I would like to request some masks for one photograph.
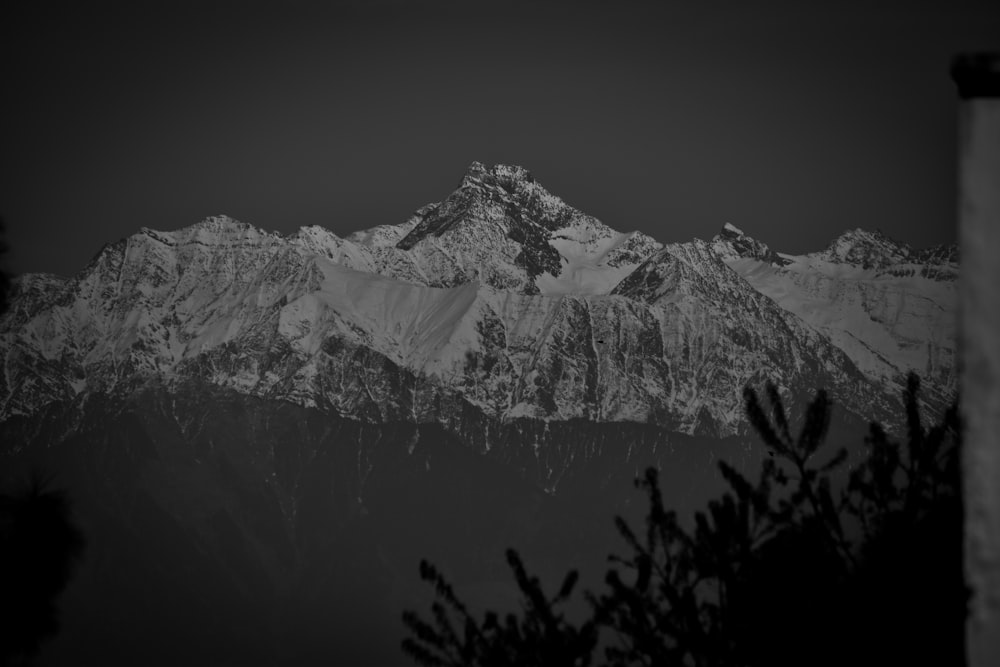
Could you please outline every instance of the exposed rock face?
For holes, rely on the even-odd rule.
[[[741,258],[751,258],[779,266],[787,265],[789,261],[773,251],[766,244],[747,235],[740,229],[727,222],[714,240],[713,249],[725,260],[733,260]]]

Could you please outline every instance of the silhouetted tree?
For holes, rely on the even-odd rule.
[[[594,615],[580,628],[564,623],[548,626],[547,647],[584,634],[589,640],[574,646],[592,651],[599,643],[589,639],[604,633],[603,665],[762,665],[963,664],[968,591],[962,573],[962,511],[958,457],[960,431],[955,407],[948,410],[940,423],[926,430],[920,419],[917,376],[910,374],[904,396],[908,439],[905,446],[889,438],[879,424],[871,423],[865,457],[847,472],[849,453],[843,447],[828,456],[823,447],[830,421],[831,402],[821,390],[808,406],[801,430],[794,437],[777,388],[766,386],[768,410],[750,387],[743,392],[747,417],[769,450],[755,484],[723,461],[718,466],[730,490],[695,515],[694,530],[685,530],[663,504],[656,469],[650,468],[636,483],[650,501],[644,531],[637,531],[619,516],[615,523],[631,554],[610,556],[616,567],[606,575],[607,592],[599,596],[588,594]],[[499,663],[480,659],[487,654],[461,649],[482,630],[472,621],[463,644],[455,633],[418,631],[411,614],[408,623],[417,636],[406,643],[411,656],[430,646],[457,659],[422,664],[520,664],[511,657],[532,654],[523,634],[492,632],[489,656],[503,656]],[[508,617],[506,628],[532,621],[540,607],[527,605],[525,618]],[[450,589],[439,589],[438,594],[457,609],[463,608]],[[582,665],[594,656],[574,654]]]
[[[637,485],[646,491],[650,506],[643,543],[622,518],[617,519],[617,528],[633,551],[629,558],[613,557],[636,574],[628,585],[613,570],[606,579],[612,592],[602,598],[620,642],[605,652],[611,665],[659,664],[734,665],[762,663],[781,664],[767,646],[809,646],[813,633],[802,622],[802,601],[796,598],[806,584],[822,584],[839,573],[837,554],[843,549],[840,527],[831,506],[828,484],[815,483],[820,471],[836,466],[845,456],[840,453],[820,468],[813,467],[813,458],[828,428],[830,403],[821,391],[808,409],[805,424],[797,438],[792,438],[776,389],[769,387],[775,425],[771,425],[751,390],[746,393],[748,417],[779,459],[765,459],[758,483],[752,484],[724,461],[718,465],[732,491],[709,503],[707,511],[696,512],[693,533],[681,529],[674,515],[663,507],[656,470],[651,468]],[[795,652],[798,662],[809,653]],[[786,558],[789,551],[798,551],[793,559]],[[803,581],[821,572],[815,581]]]
[[[455,595],[453,588],[438,570],[424,560],[420,566],[421,578],[434,585],[438,600],[432,604],[432,619],[426,622],[413,612],[404,612],[403,620],[415,637],[403,640],[403,649],[425,667],[464,667],[472,665],[503,667],[514,665],[529,667],[585,667],[591,664],[591,658],[597,639],[596,620],[587,621],[579,629],[566,621],[556,608],[570,597],[578,579],[577,571],[571,571],[564,580],[558,592],[550,598],[544,595],[539,579],[528,575],[517,553],[510,548],[505,554],[523,597],[523,615],[509,614],[503,620],[494,612],[487,612],[480,622]]]
[[[0,601],[0,664],[15,664],[28,661],[38,650],[43,640],[54,635],[58,629],[56,598],[68,584],[74,566],[84,551],[84,538],[72,521],[69,504],[63,492],[44,489],[44,483],[36,478],[25,491],[18,494],[0,495],[0,579],[2,586]]]
[[[603,599],[622,647],[607,650],[609,664],[779,665],[900,664],[929,661],[935,664],[960,664],[964,659],[963,631],[968,593],[962,574],[962,512],[958,463],[959,431],[955,407],[947,410],[941,423],[926,431],[920,421],[917,376],[910,374],[904,396],[908,430],[906,447],[888,438],[879,424],[871,424],[867,454],[836,492],[834,475],[849,461],[845,448],[824,459],[822,446],[829,425],[830,403],[822,390],[809,405],[801,432],[793,437],[776,387],[767,386],[770,416],[753,390],[745,391],[747,417],[774,456],[765,459],[756,485],[722,461],[719,466],[731,490],[696,515],[694,533],[686,533],[662,506],[655,471],[649,470],[641,484],[650,497],[645,543],[639,543],[632,530],[619,519],[619,530],[634,554],[623,561],[637,574],[628,586],[614,572],[607,577],[612,592]]]
[[[890,439],[877,424],[872,424],[866,441],[870,452],[864,463],[852,472],[845,498],[845,510],[861,527],[862,535],[858,563],[845,594],[856,611],[854,632],[860,645],[865,641],[874,660],[928,664],[965,664],[965,623],[970,593],[963,576],[963,508],[960,466],[960,427],[956,405],[947,410],[941,422],[927,429],[922,425],[917,398],[920,381],[911,373],[906,389],[907,443],[905,447]]]

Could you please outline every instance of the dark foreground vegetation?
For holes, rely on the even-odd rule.
[[[28,664],[45,640],[55,635],[59,628],[56,602],[59,595],[67,586],[74,568],[82,555],[85,543],[84,537],[73,521],[68,500],[61,491],[46,489],[44,482],[36,478],[22,491],[0,495],[0,665]]]
[[[682,528],[675,513],[664,506],[656,470],[652,467],[635,483],[649,499],[645,526],[638,530],[619,517],[615,524],[626,545],[625,555],[611,555],[604,592],[584,592],[590,611],[587,619],[574,623],[565,612],[579,576],[569,571],[558,591],[548,595],[514,550],[507,550],[507,560],[521,593],[521,613],[476,615],[457,595],[443,573],[426,561],[420,563],[420,576],[435,587],[436,599],[427,618],[408,610],[402,615],[410,636],[402,642],[404,651],[423,666],[446,666],[727,665],[802,665],[965,664],[964,627],[969,594],[963,578],[962,551],[963,527],[959,464],[960,431],[955,406],[930,428],[923,426],[918,406],[919,380],[911,373],[904,395],[907,430],[905,445],[889,438],[879,424],[871,423],[864,457],[852,462],[846,449],[831,452],[824,445],[832,406],[822,390],[809,405],[800,432],[794,437],[776,388],[767,387],[768,411],[754,390],[745,390],[745,409],[751,423],[770,451],[755,482],[724,462],[717,464],[730,489],[696,515],[693,529]]]

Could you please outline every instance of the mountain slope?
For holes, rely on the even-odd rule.
[[[928,398],[939,407],[954,398],[957,385],[956,362],[957,288],[958,260],[954,245],[915,251],[876,232],[853,229],[836,238],[825,251],[799,256],[778,254],[730,225],[713,239],[713,249],[754,288],[828,337],[832,343],[844,351],[867,377],[877,384],[903,389],[906,372],[915,371],[922,377]]]

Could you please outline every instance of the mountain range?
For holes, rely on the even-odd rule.
[[[822,252],[798,256],[777,253],[728,224],[710,241],[663,244],[639,232],[619,233],[549,194],[524,168],[473,163],[456,191],[399,225],[378,227],[341,238],[321,227],[307,227],[284,237],[220,215],[170,233],[145,229],[105,248],[74,278],[34,274],[16,280],[11,311],[2,322],[0,417],[30,414],[49,403],[100,394],[125,395],[151,381],[170,385],[194,378],[257,397],[284,400],[371,422],[398,420],[437,422],[456,428],[458,416],[472,410],[491,420],[532,419],[652,422],[679,433],[729,435],[744,432],[739,389],[774,379],[789,397],[823,385],[848,412],[886,420],[907,371],[917,370],[936,405],[953,398],[957,259],[954,246],[915,251],[876,232],[847,231]]]
[[[567,561],[597,568],[607,552],[612,513],[629,511],[628,480],[649,462],[664,471],[667,500],[692,508],[719,488],[712,462],[725,457],[744,467],[761,458],[742,412],[742,388],[774,381],[793,415],[823,386],[836,404],[838,424],[856,437],[870,418],[901,429],[900,394],[909,370],[921,375],[924,405],[935,413],[954,399],[958,256],[953,245],[917,250],[874,231],[848,230],[820,251],[799,256],[775,251],[728,223],[711,239],[665,244],[639,232],[619,232],[548,193],[522,166],[471,164],[455,191],[402,222],[340,236],[315,225],[285,236],[219,215],[171,232],[145,229],[105,247],[74,277],[30,273],[17,278],[0,329],[0,434],[9,477],[34,465],[53,472],[69,487],[92,538],[92,558],[67,604],[74,626],[56,645],[56,656],[87,655],[95,662],[151,661],[190,661],[184,647],[197,647],[206,662],[256,659],[306,663],[334,655],[379,662],[401,605],[421,598],[414,585],[417,559],[431,554],[459,571],[471,591],[502,589],[502,547],[516,543],[556,576]],[[112,657],[99,641],[125,633],[135,642]],[[99,596],[111,625],[96,623],[89,607]],[[260,644],[239,639],[243,626],[256,628]],[[322,618],[336,618],[336,641]]]

